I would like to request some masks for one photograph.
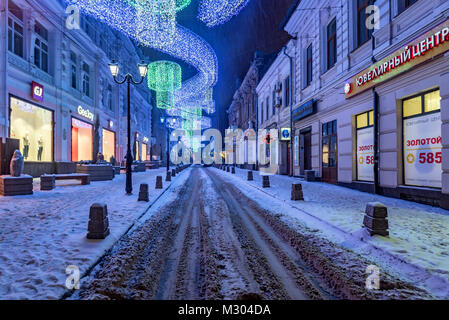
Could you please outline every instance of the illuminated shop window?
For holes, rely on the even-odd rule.
[[[53,161],[53,112],[22,100],[11,97],[10,101],[11,111],[11,122],[10,133],[11,137],[20,140],[20,151],[21,151],[25,161]]]
[[[147,144],[143,143],[142,144],[142,159],[143,161],[147,160],[147,156],[148,148]]]
[[[113,155],[115,159],[115,132],[105,129],[103,129],[102,132],[103,141],[102,142],[102,152],[106,161],[110,161],[110,160]]]
[[[78,162],[79,161],[89,160],[93,160],[93,126],[86,122],[79,120],[75,118],[72,118],[72,161]]]
[[[357,172],[357,180],[362,181],[367,181],[371,182],[374,181],[374,131],[373,127],[374,123],[374,115],[373,111],[368,111],[363,113],[356,116],[356,137],[357,141],[356,145],[357,151],[356,150]]]
[[[440,110],[440,90],[436,90],[403,100],[403,151],[404,183],[407,185],[425,187],[441,188],[442,162],[441,126],[442,126]]]

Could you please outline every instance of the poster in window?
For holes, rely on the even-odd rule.
[[[299,136],[295,136],[294,139],[294,165],[298,167],[299,165]]]
[[[404,166],[405,184],[409,185],[427,187],[441,188],[442,184],[442,155],[441,132],[441,116],[439,112],[425,115],[404,120]]]
[[[362,181],[374,181],[374,131],[373,127],[368,127],[368,128],[357,130],[357,180]]]

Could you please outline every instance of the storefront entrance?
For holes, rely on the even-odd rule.
[[[20,141],[20,149],[25,161],[36,161],[49,162],[53,161],[53,112],[28,102],[14,97],[10,97],[10,137]]]
[[[311,140],[312,142],[312,136],[311,129],[310,127],[306,129],[305,129],[300,132],[300,175],[304,175],[305,174],[305,170],[312,170],[312,145]]]
[[[337,183],[338,176],[337,161],[337,121],[335,120],[330,122],[329,122],[322,125],[322,181],[330,183]]]
[[[76,162],[86,160],[93,160],[93,126],[88,123],[72,117],[72,161]]]

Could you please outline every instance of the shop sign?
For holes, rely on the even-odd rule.
[[[404,120],[404,164],[405,184],[410,185],[417,186],[441,188],[442,183],[441,179],[442,173],[442,154],[441,131],[441,117],[440,113],[431,114]]]
[[[290,141],[291,139],[291,128],[281,128],[281,141]]]
[[[92,121],[94,120],[94,114],[87,109],[84,109],[81,105],[80,107],[79,105],[77,110],[79,115],[80,115]]]
[[[292,112],[292,117],[293,121],[298,121],[302,119],[311,115],[315,114],[317,110],[316,105],[317,104],[315,100],[311,100],[296,109]]]
[[[374,131],[373,127],[357,130],[357,180],[362,181],[374,181]]]
[[[349,98],[392,78],[403,72],[407,71],[414,67],[439,55],[449,50],[449,20],[448,20],[420,37],[405,47],[399,50],[358,74],[349,80],[345,85],[345,90],[346,98]]]
[[[33,81],[31,86],[32,92],[31,94],[34,101],[35,100],[41,102],[43,101],[44,95],[44,87],[40,84]]]

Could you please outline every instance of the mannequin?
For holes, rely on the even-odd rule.
[[[38,154],[37,158],[39,158],[36,160],[41,161],[42,159],[43,147],[43,143],[44,145],[42,134],[39,138],[38,143]]]
[[[25,160],[27,160],[29,152],[30,142],[29,138],[29,134],[30,133],[26,132],[24,137],[23,138],[24,147],[23,150],[23,156]]]

